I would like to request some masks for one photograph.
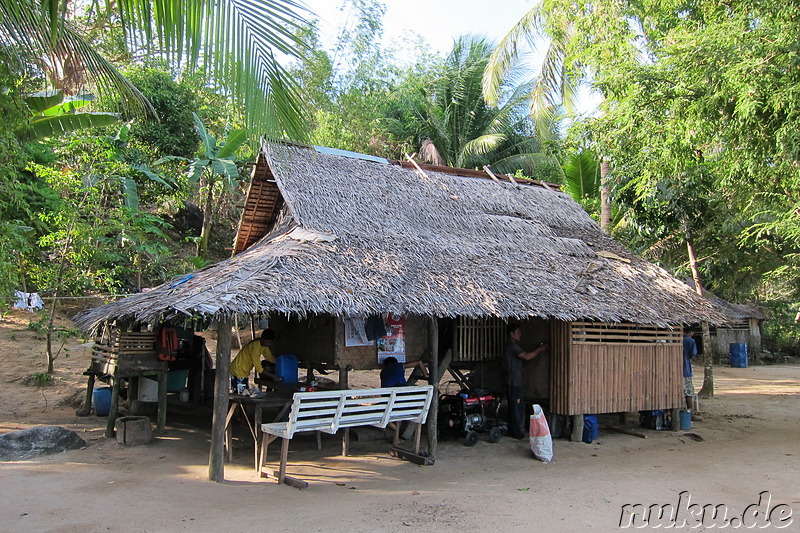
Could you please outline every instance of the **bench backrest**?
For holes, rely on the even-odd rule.
[[[340,428],[372,425],[384,428],[391,422],[410,420],[421,424],[425,422],[432,401],[433,385],[403,387],[309,392],[299,392],[294,394],[287,430],[289,438],[296,432],[317,430],[333,434]]]

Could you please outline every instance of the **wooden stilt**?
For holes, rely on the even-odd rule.
[[[583,438],[583,434],[584,424],[583,413],[578,415],[573,415],[572,418],[573,425],[570,440],[573,442],[581,442]]]
[[[158,404],[157,433],[161,434],[164,432],[165,428],[167,412],[167,386],[168,370],[165,368],[158,376]]]
[[[680,408],[673,408],[671,411],[671,427],[672,431],[680,431]]]
[[[120,386],[120,379],[114,376],[113,381],[111,402],[110,406],[106,431],[105,436],[109,438],[113,438],[115,433],[114,428],[118,412],[118,405]]]
[[[427,419],[427,430],[428,454],[432,461],[435,461],[437,445],[437,433],[439,401],[438,382],[440,378],[438,345],[439,343],[438,318],[434,316],[429,319],[429,328],[428,343],[430,350],[431,358],[429,367],[430,371],[429,383],[434,386],[434,391]],[[418,428],[417,441],[419,440],[419,430]]]
[[[82,408],[76,412],[77,416],[87,416],[90,414],[92,406],[94,385],[96,376],[95,376],[94,372],[87,372],[88,376],[87,388],[84,403]]]
[[[216,371],[214,405],[211,438],[211,447],[209,457],[209,481],[224,482],[224,462],[226,431],[226,417],[228,409],[230,376],[229,375],[231,348],[231,319],[223,318],[218,321],[218,336],[216,360]]]

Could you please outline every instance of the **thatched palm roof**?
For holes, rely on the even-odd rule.
[[[667,325],[702,321],[725,322],[712,305],[662,269],[631,254],[601,231],[598,226],[568,195],[543,186],[527,185],[406,168],[397,164],[322,153],[310,147],[270,144],[264,146],[255,173],[269,171],[283,201],[271,203],[271,231],[244,252],[195,273],[186,283],[172,283],[99,307],[75,318],[79,326],[90,330],[105,321],[152,322],[184,316],[271,313],[357,315],[385,312],[446,316],[525,318],[531,316]]]

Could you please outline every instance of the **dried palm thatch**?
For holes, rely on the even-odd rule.
[[[604,233],[570,196],[550,188],[403,168],[397,164],[326,154],[312,148],[266,143],[258,166],[268,165],[283,198],[282,209],[270,232],[243,253],[194,273],[192,279],[180,284],[168,283],[147,292],[96,308],[75,317],[79,326],[89,331],[104,322],[149,323],[189,316],[270,313],[356,315],[386,312],[447,316],[522,318],[532,316],[651,324],[663,326],[707,320],[717,323],[726,321],[710,304],[662,269],[631,254]]]

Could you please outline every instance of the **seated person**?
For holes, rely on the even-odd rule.
[[[406,386],[407,382],[405,376],[405,368],[420,367],[423,377],[428,377],[427,371],[422,361],[417,361],[405,363],[401,365],[395,357],[390,356],[385,359],[383,363],[384,367],[380,372],[381,388],[391,387]]]
[[[237,355],[230,364],[231,386],[234,393],[239,392],[238,387],[241,383],[245,388],[249,388],[249,375],[254,368],[261,375],[280,383],[278,376],[274,374],[276,360],[269,347],[275,338],[275,332],[270,329],[264,329],[261,334],[260,338],[252,340],[240,349]],[[265,370],[264,363],[268,363]]]

